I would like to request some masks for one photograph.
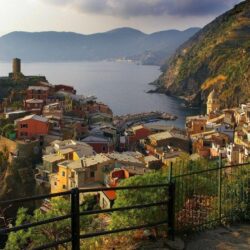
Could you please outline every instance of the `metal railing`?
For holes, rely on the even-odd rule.
[[[223,166],[221,159],[217,167],[213,167],[203,170],[194,171],[173,176],[172,180],[175,184],[175,203],[174,207],[175,223],[175,232],[186,232],[197,231],[206,229],[223,224],[228,224],[237,221],[246,221],[250,219],[250,163],[238,164],[237,165]]]
[[[223,166],[221,160],[217,166],[202,170],[194,170],[173,175],[174,169],[172,165],[169,169],[168,179],[166,184],[158,184],[138,186],[127,186],[107,188],[108,187],[81,189],[76,188],[69,191],[58,193],[4,201],[0,201],[0,206],[10,204],[40,200],[62,196],[69,196],[71,205],[70,213],[56,217],[12,227],[0,229],[0,235],[7,235],[12,232],[16,232],[20,230],[25,230],[34,227],[68,219],[71,221],[71,234],[68,238],[49,243],[34,249],[47,249],[71,242],[73,250],[80,250],[80,240],[100,236],[139,229],[154,227],[161,225],[166,225],[166,230],[169,237],[174,240],[175,233],[187,232],[210,228],[212,226],[218,225],[243,219],[244,220],[250,219],[250,163],[227,166]],[[166,206],[166,219],[156,222],[142,225],[138,225],[105,231],[81,234],[80,225],[80,217],[104,213],[121,212],[125,212],[134,209],[138,209],[151,208],[160,206]],[[85,194],[95,192],[114,190],[116,191],[123,190],[157,189],[158,188],[166,188],[165,197],[160,197],[161,200],[153,202],[122,207],[116,207],[108,209],[80,211],[79,203],[80,194]]]
[[[53,194],[36,196],[24,198],[2,201],[0,201],[0,206],[4,205],[34,201],[64,196],[70,196],[71,212],[68,214],[40,221],[29,223],[7,228],[0,229],[0,235],[9,235],[9,233],[27,229],[63,220],[70,219],[71,223],[71,234],[69,238],[56,241],[34,248],[36,250],[48,249],[67,243],[71,243],[73,250],[80,250],[80,240],[89,238],[128,231],[139,229],[154,227],[166,224],[166,229],[172,238],[174,237],[173,230],[174,224],[173,226],[174,220],[163,220],[153,223],[145,224],[105,231],[81,234],[80,229],[80,216],[94,215],[104,213],[110,213],[118,211],[127,211],[133,209],[141,209],[160,206],[166,206],[166,210],[167,218],[174,218],[174,209],[173,205],[174,193],[174,188],[172,184],[156,184],[154,185],[133,186],[105,188],[95,188],[81,189],[75,188],[70,191],[62,192]],[[138,204],[130,206],[98,210],[88,210],[80,212],[80,194],[95,192],[114,190],[116,191],[121,190],[127,190],[154,189],[156,188],[167,188],[166,196],[164,201],[142,204]]]

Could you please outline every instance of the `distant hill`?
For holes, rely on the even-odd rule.
[[[176,96],[183,97],[190,103],[194,105],[199,105],[205,102],[208,95],[212,89],[215,89],[221,102],[224,107],[230,107],[250,100],[250,1],[248,0],[235,6],[234,8],[220,16],[197,33],[180,47],[168,62],[162,67],[164,74],[155,82],[158,86],[159,91]]]
[[[13,32],[0,37],[0,60],[9,61],[14,57],[18,57],[25,61],[61,61],[100,60],[124,58],[131,59],[133,56],[135,60],[144,61],[140,57],[149,53],[157,57],[158,53],[163,59],[159,60],[163,62],[165,56],[172,55],[176,48],[199,30],[199,28],[192,28],[184,31],[172,30],[163,31],[150,34],[146,34],[138,30],[130,28],[120,28],[111,31],[89,35],[85,35],[71,32],[36,32],[32,33],[26,32]],[[158,58],[150,60],[152,64],[158,63]],[[161,50],[164,55],[162,56],[160,52]]]

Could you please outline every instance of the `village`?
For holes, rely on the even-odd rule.
[[[99,102],[95,96],[78,95],[73,87],[66,85],[54,85],[45,81],[39,81],[35,84],[27,87],[21,107],[10,107],[11,99],[7,98],[1,102],[1,128],[0,151],[8,150],[10,162],[14,159],[29,158],[33,165],[30,169],[34,175],[37,185],[43,187],[45,193],[56,193],[66,191],[76,187],[80,188],[101,187],[116,187],[121,180],[137,175],[143,175],[147,173],[165,169],[179,161],[185,158],[194,159],[204,158],[212,161],[222,157],[223,162],[228,165],[233,165],[248,162],[250,151],[250,103],[242,104],[238,107],[221,110],[219,101],[214,90],[210,92],[207,101],[207,114],[186,118],[186,129],[180,129],[170,126],[144,122],[140,123],[126,123],[131,117],[126,116],[114,118],[112,111],[106,104]],[[98,200],[100,207],[104,209],[111,208],[116,198],[116,192],[112,190],[98,192]],[[19,59],[14,59],[12,77],[21,77],[21,63]],[[168,115],[167,119],[177,119],[172,115]]]

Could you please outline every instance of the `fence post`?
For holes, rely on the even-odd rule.
[[[221,209],[222,203],[221,205],[222,200],[221,202],[222,192],[221,188],[222,186],[222,155],[220,152],[219,158],[219,162],[218,177],[218,207],[219,219],[219,223],[221,223],[221,215],[222,207]]]
[[[72,240],[71,238],[72,246],[72,250],[80,250],[80,228],[79,203],[79,189],[77,188],[75,188],[71,190],[71,234]]]
[[[168,182],[169,180],[168,193],[168,233],[170,237],[170,239],[174,241],[175,237],[175,184],[172,179],[172,174],[173,166],[172,161],[169,170],[169,176]]]

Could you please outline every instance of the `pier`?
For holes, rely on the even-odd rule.
[[[161,120],[165,120],[172,121],[177,119],[177,116],[164,112],[154,111],[150,111],[152,112],[146,112],[133,114],[129,114],[118,116],[114,116],[114,125],[121,128],[121,129],[132,125],[138,123],[143,123],[153,122]]]

